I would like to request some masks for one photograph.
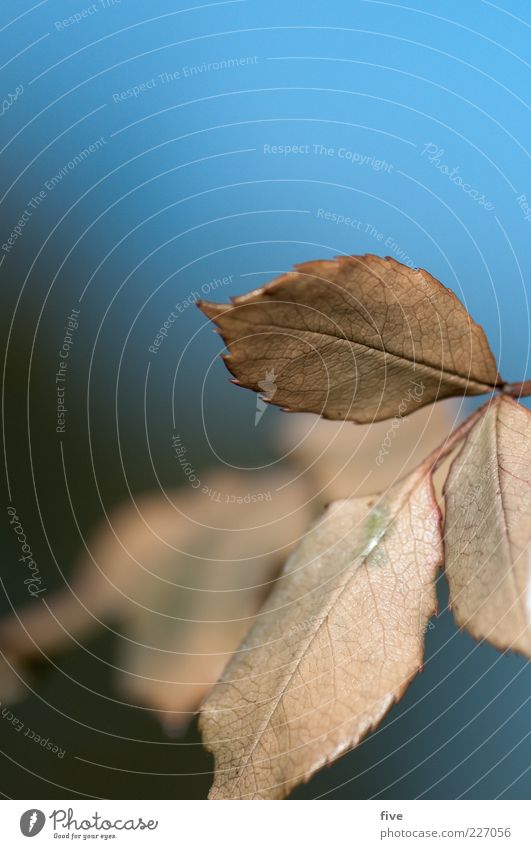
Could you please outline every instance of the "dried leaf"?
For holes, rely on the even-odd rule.
[[[531,556],[531,412],[510,398],[503,396],[497,399],[472,429],[451,469],[445,488],[447,514],[445,531],[446,557],[445,568],[450,587],[450,600],[456,620],[478,639],[486,639],[499,649],[514,649],[531,657],[531,587],[530,580]]]
[[[424,270],[414,270],[393,260],[368,254],[306,263],[249,294],[233,299],[232,306],[201,302],[201,310],[216,323],[229,350],[224,360],[239,384],[258,392],[263,390],[265,399],[288,410],[315,412],[332,419],[348,419],[363,423],[409,413],[437,399],[459,395],[475,395],[489,392],[501,382],[483,330],[473,320],[454,294]]]
[[[380,497],[352,499],[333,503],[290,558],[263,612],[258,615],[251,631],[204,705],[200,721],[205,744],[216,756],[216,774],[212,798],[279,798],[352,746],[377,725],[389,708],[402,694],[422,663],[425,625],[435,609],[434,577],[442,557],[439,511],[434,500],[429,470],[424,465]]]

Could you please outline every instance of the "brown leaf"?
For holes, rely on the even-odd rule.
[[[199,302],[203,312],[217,324],[229,351],[224,360],[239,384],[264,394],[266,400],[292,411],[315,412],[332,419],[348,419],[363,423],[406,414],[437,399],[459,395],[475,395],[489,392],[501,382],[483,330],[472,319],[455,295],[424,270],[414,270],[394,260],[368,254],[307,263],[227,305]]]
[[[216,778],[210,795],[214,798],[279,798],[351,747],[380,722],[389,708],[402,694],[422,663],[425,626],[435,607],[434,577],[442,557],[439,511],[434,500],[428,467],[422,466],[382,496],[334,502],[290,558],[265,607],[204,706],[200,720],[205,744],[216,756]]]
[[[531,595],[530,591],[531,533],[531,412],[510,398],[502,396],[495,401],[472,429],[451,469],[445,488],[446,510],[445,542],[446,546],[446,571],[450,587],[450,601],[457,622],[468,629],[476,639],[486,639],[499,649],[514,649],[531,657]]]

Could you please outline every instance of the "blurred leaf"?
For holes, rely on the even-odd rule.
[[[206,475],[200,489],[178,489],[172,502],[166,494],[150,494],[120,509],[102,524],[90,541],[66,588],[27,606],[0,622],[0,647],[10,664],[19,665],[73,646],[105,624],[121,636],[116,673],[123,695],[159,712],[167,728],[180,728],[190,719],[248,629],[290,547],[298,542],[311,517],[302,485],[284,473],[251,474]],[[5,698],[23,695],[25,688],[4,663],[0,686]]]
[[[145,567],[151,572],[156,568],[156,576],[145,578],[130,593],[133,597],[123,626],[127,639],[119,644],[120,689],[129,697],[158,711],[167,729],[178,729],[189,720],[216,681],[248,630],[290,549],[305,531],[310,518],[302,486],[284,474],[244,475],[229,473],[216,479],[206,487],[214,494],[212,498],[198,490],[181,494],[180,504],[187,517],[187,537],[183,540],[178,529],[184,523],[176,521],[173,534],[166,537],[165,543],[181,549],[164,558],[153,548],[144,558]],[[258,484],[259,490],[248,490]],[[237,502],[246,498],[257,500]]]
[[[495,361],[483,332],[453,293],[424,270],[414,270],[393,260],[368,254],[332,260],[308,262],[251,293],[233,299],[232,306],[200,302],[204,314],[216,323],[229,351],[224,358],[237,383],[258,392],[265,389],[265,399],[288,410],[314,412],[331,419],[349,419],[362,423],[402,416],[436,400],[457,395],[475,395],[489,392],[500,383]]]
[[[445,488],[447,510],[445,531],[446,557],[445,568],[450,587],[450,600],[456,620],[478,639],[486,639],[499,649],[514,649],[531,657],[530,541],[531,537],[531,412],[510,398],[500,396],[472,429],[451,469]]]
[[[422,466],[382,496],[334,502],[290,558],[263,611],[203,707],[200,721],[205,744],[215,754],[216,772],[211,798],[279,798],[351,747],[378,724],[393,703],[400,697],[421,665],[426,624],[435,609],[434,577],[442,558],[440,515],[434,499],[428,467]]]

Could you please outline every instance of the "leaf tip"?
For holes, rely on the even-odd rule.
[[[227,309],[231,309],[230,305],[210,302],[203,299],[199,299],[195,302],[197,307],[206,317],[212,321],[216,321]]]

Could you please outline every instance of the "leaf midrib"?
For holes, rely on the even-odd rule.
[[[421,366],[434,371],[440,377],[441,373],[465,382],[467,386],[473,385],[484,388],[487,393],[501,384],[500,379],[495,383],[488,383],[442,366],[434,365],[422,359],[412,359],[406,356],[352,339],[345,335],[341,336],[330,332],[313,330],[307,328],[293,327],[284,323],[279,325],[257,322],[249,322],[247,319],[231,314],[224,313],[214,320],[220,328],[224,337],[223,318],[241,323],[245,323],[249,326],[263,328],[278,333],[284,330],[300,333],[306,333],[330,338],[363,348],[369,351],[373,351],[415,366]],[[228,348],[236,340],[228,343]],[[235,312],[237,307],[232,308]],[[496,368],[494,360],[493,361],[494,367]]]

